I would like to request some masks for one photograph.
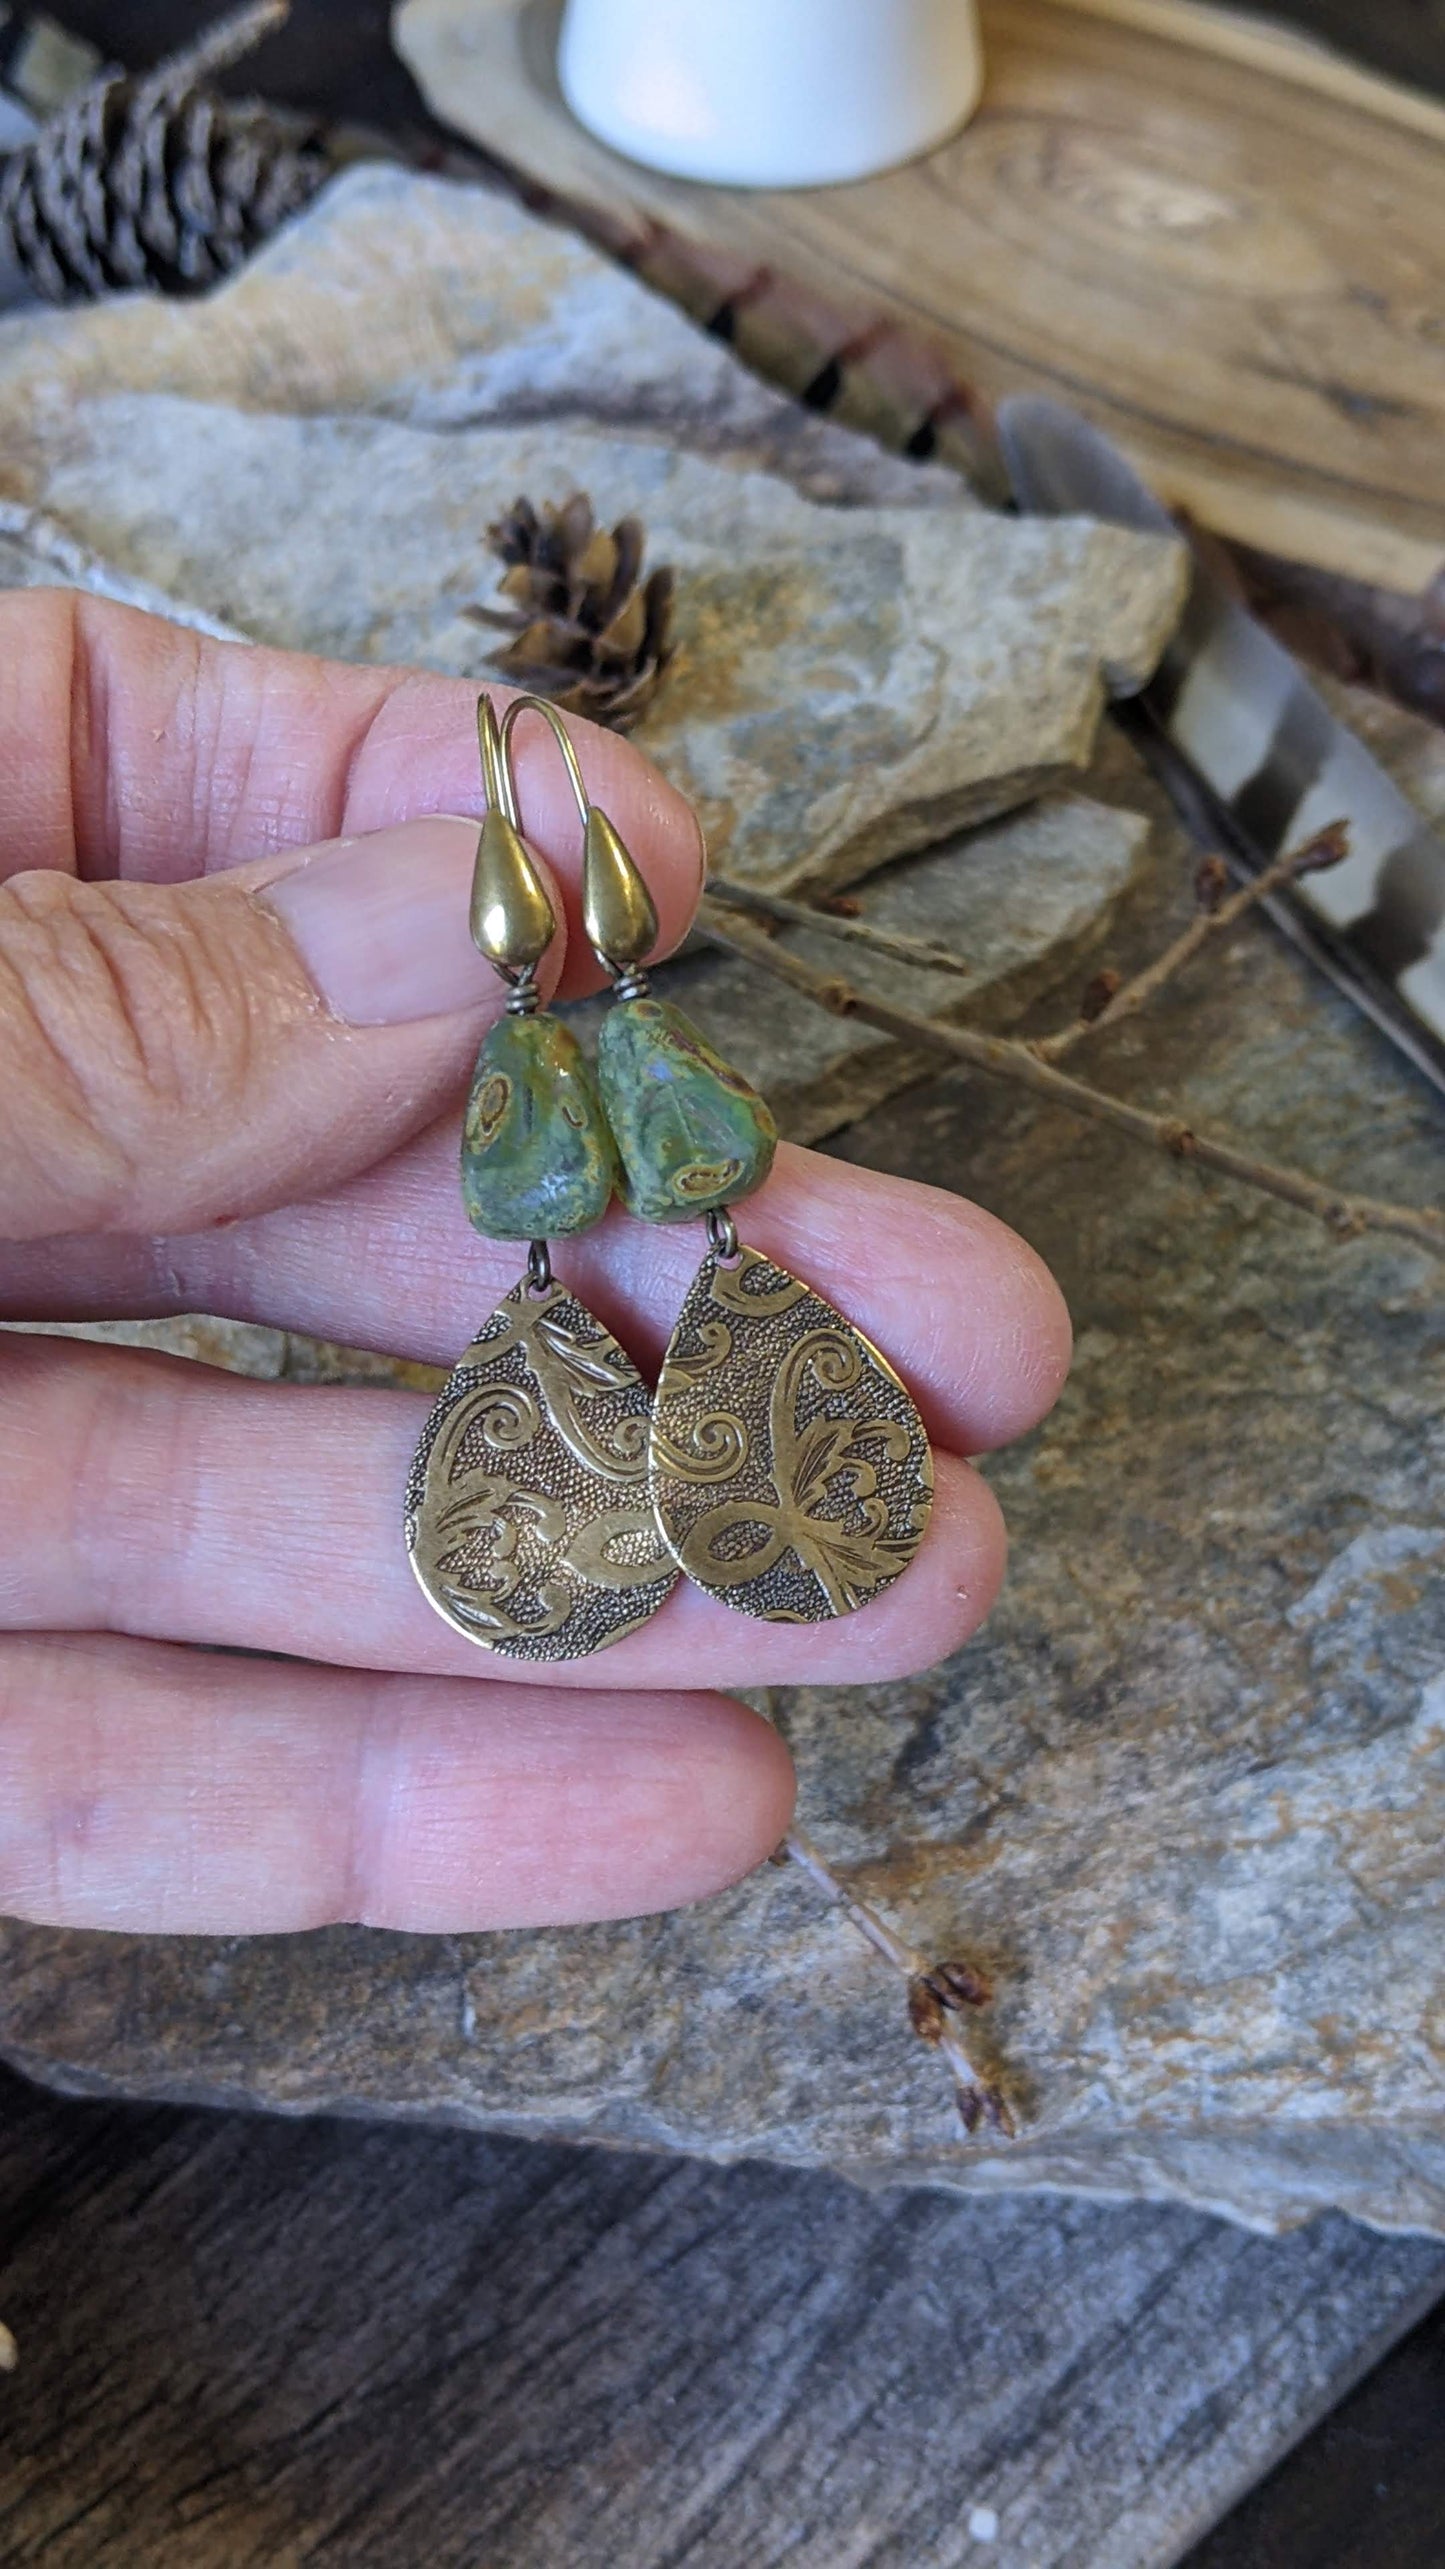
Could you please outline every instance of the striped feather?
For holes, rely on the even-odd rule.
[[[1160,745],[1159,769],[1194,823],[1203,809],[1245,869],[1256,871],[1338,819],[1349,824],[1349,852],[1342,864],[1304,878],[1269,909],[1330,976],[1435,1084],[1445,1090],[1445,842],[1427,825],[1360,740],[1338,721],[1292,657],[1231,593],[1197,552],[1190,596],[1179,629],[1138,702]],[[1072,410],[1041,398],[1018,397],[999,407],[998,434],[1019,506],[1031,514],[1088,515],[1135,527],[1178,533],[1172,518],[1108,439]]]

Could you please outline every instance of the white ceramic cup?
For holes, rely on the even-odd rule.
[[[725,184],[764,187],[808,186],[856,179],[919,154],[942,141],[970,115],[978,100],[983,70],[974,0],[568,0],[559,44],[558,77],[572,113],[600,139],[635,160],[676,175]]]

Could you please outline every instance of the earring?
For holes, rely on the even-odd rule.
[[[711,1048],[679,1009],[650,995],[643,962],[657,938],[656,914],[636,865],[610,822],[593,807],[585,819],[584,918],[589,940],[614,979],[615,1004],[604,1021],[598,1047],[599,1091],[620,1159],[622,1201],[642,1218],[663,1223],[705,1216],[709,1243],[670,1340],[652,1410],[647,1485],[670,1556],[696,1584],[731,1607],[771,1621],[820,1622],[854,1611],[891,1584],[912,1560],[928,1523],[933,1481],[931,1452],[915,1404],[888,1362],[825,1298],[767,1258],[740,1244],[729,1207],[764,1182],[773,1161],[777,1130],[763,1098]]]
[[[576,1036],[555,1017],[540,1012],[536,971],[557,929],[551,901],[521,831],[508,742],[517,711],[531,703],[554,724],[585,819],[588,801],[570,744],[551,708],[532,698],[511,707],[505,738],[485,696],[477,717],[486,805],[474,871],[469,922],[475,943],[510,986],[505,1011],[483,1040],[465,1113],[461,1155],[462,1196],[473,1227],[495,1238],[529,1241],[526,1271],[460,1358],[425,1423],[405,1495],[405,1534],[412,1567],[429,1602],[458,1632],[506,1657],[537,1661],[572,1659],[606,1647],[655,1613],[678,1575],[661,1539],[646,1485],[650,1394],[630,1359],[603,1326],[553,1277],[548,1241],[585,1231],[606,1212],[618,1171],[612,1138]]]

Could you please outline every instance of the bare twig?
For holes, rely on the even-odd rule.
[[[901,962],[970,979],[977,978],[978,964],[949,948],[909,934],[882,929],[862,918],[855,918],[783,896],[769,894],[713,876],[708,883],[709,896],[731,908],[737,908],[783,925],[796,926]]]
[[[1151,964],[1107,995],[1106,1004],[1094,1010],[1085,1009],[1075,1021],[1051,1035],[1036,1039],[1029,1047],[1040,1060],[1055,1061],[1067,1054],[1083,1039],[1111,1028],[1144,1007],[1212,938],[1232,928],[1245,915],[1304,874],[1324,870],[1340,862],[1348,852],[1347,823],[1337,821],[1314,835],[1303,847],[1285,852],[1223,901],[1202,910],[1191,923]]]
[[[1182,1119],[1134,1106],[1043,1061],[1030,1044],[915,1013],[870,996],[843,980],[830,978],[738,916],[705,901],[700,922],[712,943],[751,961],[834,1015],[859,1019],[917,1049],[932,1052],[1009,1081],[1088,1120],[1105,1123],[1169,1157],[1190,1160],[1309,1213],[1343,1239],[1377,1231],[1402,1237],[1445,1260],[1445,1214],[1344,1192],[1290,1168],[1268,1163],[1223,1141],[1197,1132]]]
[[[813,1842],[796,1827],[785,1839],[781,1850],[845,1915],[857,1931],[907,1984],[910,2023],[918,2037],[941,2050],[954,2074],[960,2118],[971,2134],[984,2123],[1006,2137],[1014,2137],[1017,2127],[1009,2102],[992,2071],[975,2063],[958,2019],[965,2010],[987,2005],[993,1993],[985,1978],[961,1961],[935,1962],[905,1942],[877,1911],[848,1889]]]

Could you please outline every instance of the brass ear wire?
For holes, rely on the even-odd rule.
[[[477,726],[485,802],[489,811],[498,811],[520,833],[520,820],[516,802],[514,780],[505,754],[502,734],[490,696],[481,694],[477,703]]]
[[[507,790],[512,799],[513,817],[515,821],[515,771],[513,763],[512,735],[521,716],[528,712],[536,712],[546,721],[555,738],[566,768],[584,831],[592,808],[574,746],[556,709],[548,700],[534,694],[521,694],[514,699],[502,720],[498,736]]]
[[[621,997],[643,996],[648,986],[640,967],[658,940],[658,918],[647,884],[614,824],[589,796],[573,744],[555,707],[540,696],[522,695],[510,705],[499,729],[499,749],[514,813],[517,800],[511,736],[520,717],[529,710],[540,714],[553,732],[564,761],[583,828],[583,915],[588,941],[614,978]]]
[[[486,809],[479,836],[470,897],[470,930],[477,948],[513,986],[511,1004],[521,1013],[536,1004],[535,970],[556,933],[557,921],[550,897],[520,831],[514,779],[506,755],[506,744],[488,696],[478,699],[477,721]]]

